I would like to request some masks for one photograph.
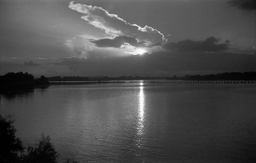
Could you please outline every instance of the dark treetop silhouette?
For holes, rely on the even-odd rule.
[[[49,84],[48,80],[46,77],[42,76],[40,78],[36,79],[35,79],[33,75],[27,73],[19,72],[17,73],[11,72],[4,75],[5,76],[0,76],[0,93],[7,94],[13,94],[18,93],[27,92],[36,87],[42,87],[40,88],[47,87]]]

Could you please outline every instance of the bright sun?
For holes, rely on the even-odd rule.
[[[136,48],[134,52],[134,55],[142,55],[146,53],[147,51],[145,49],[141,48]]]

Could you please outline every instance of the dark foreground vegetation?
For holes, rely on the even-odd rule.
[[[47,78],[43,76],[42,76],[39,78],[35,79],[33,75],[27,73],[19,72],[17,73],[11,72],[4,75],[5,76],[0,76],[0,93],[8,95],[23,93],[32,91],[35,88],[44,88],[48,86],[49,86],[49,82]]]
[[[16,130],[13,125],[14,122],[11,116],[5,117],[5,118],[0,115],[0,163],[55,163],[59,162],[57,160],[59,156],[58,152],[55,149],[51,141],[49,136],[46,136],[42,135],[40,141],[34,145],[32,146],[26,147],[28,148],[23,147],[22,142],[19,138],[17,138],[15,134]],[[72,159],[68,159],[63,163],[78,163]]]

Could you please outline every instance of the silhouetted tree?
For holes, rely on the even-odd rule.
[[[14,121],[11,116],[6,117],[8,118],[3,118],[0,114],[0,162],[2,159],[2,161],[6,160],[9,161],[13,161],[18,159],[18,153],[23,151],[22,143],[20,139],[15,136],[16,129],[15,129],[13,125]]]
[[[48,85],[49,83],[48,77],[47,79],[45,76],[41,76],[40,78],[35,80],[36,84],[39,85]]]
[[[50,141],[51,141],[49,136],[46,136],[42,135],[41,140],[33,147],[34,146],[29,146],[27,150],[27,153],[22,156],[23,160],[27,163],[57,163],[57,159],[59,155],[56,151],[54,147]]]
[[[43,134],[39,142],[33,146],[29,146],[25,154],[24,153],[22,154],[24,148],[23,148],[21,140],[15,136],[16,130],[13,125],[14,121],[11,116],[4,118],[0,115],[0,163],[33,163],[57,163],[57,159],[59,155],[52,144],[49,136],[44,136]],[[68,159],[63,163],[78,163],[73,159]]]
[[[43,76],[42,76],[38,79],[34,79],[34,76],[30,74],[21,72],[13,73],[15,72],[11,72],[4,75],[5,76],[0,76],[0,93],[8,96],[11,95],[19,93],[27,92],[36,87],[44,88],[50,85],[47,77]]]

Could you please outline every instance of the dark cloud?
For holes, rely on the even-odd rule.
[[[164,45],[164,47],[166,50],[182,52],[212,52],[223,51],[227,49],[229,49],[228,48],[230,41],[228,40],[225,41],[225,43],[218,44],[220,41],[221,40],[216,38],[212,36],[203,41],[198,41],[186,40],[175,43],[174,42],[170,42]]]
[[[150,45],[150,47],[159,46],[163,45],[162,44],[162,42],[157,42],[154,44]]]
[[[25,67],[26,66],[28,66],[35,67],[33,66],[37,66],[41,65],[32,61],[27,61],[29,62],[24,62]]]
[[[119,48],[125,43],[127,43],[131,45],[136,47],[141,46],[143,46],[143,42],[140,42],[135,39],[135,38],[127,36],[118,36],[113,39],[102,39],[91,41],[91,42],[95,44],[99,47],[110,47]]]
[[[228,2],[233,6],[238,7],[239,9],[246,10],[250,10],[248,11],[252,10],[256,10],[256,1],[254,0],[232,0]]]

